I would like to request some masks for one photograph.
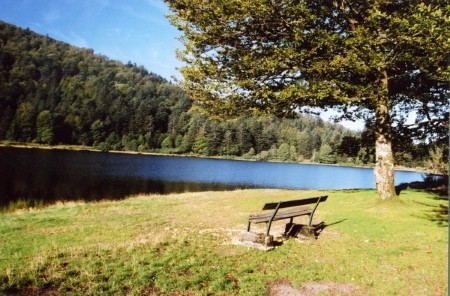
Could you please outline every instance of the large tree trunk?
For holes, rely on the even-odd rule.
[[[384,200],[389,199],[395,197],[394,172],[394,164],[391,140],[385,137],[387,136],[382,134],[377,134],[375,146],[376,146],[376,158],[375,175],[375,179],[376,185],[380,199]]]
[[[389,113],[387,83],[387,75],[385,72],[382,80],[383,90],[380,94],[376,108],[376,118],[375,135],[376,139],[375,148],[376,157],[375,174],[375,181],[379,196],[381,200],[386,200],[395,197],[394,168],[394,160],[392,148],[392,135],[391,122]]]

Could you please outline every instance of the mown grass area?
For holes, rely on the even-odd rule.
[[[448,222],[442,216],[441,205],[448,206],[448,200],[442,200],[432,193],[410,190],[402,191],[399,202],[378,202],[376,192],[371,190],[334,191],[253,190],[192,193],[164,196],[154,195],[133,197],[122,201],[112,202],[59,204],[36,210],[26,210],[0,214],[0,292],[5,294],[96,295],[267,295],[275,283],[289,283],[299,291],[307,283],[334,283],[353,287],[350,295],[447,295],[448,263]],[[328,201],[320,205],[316,213],[316,222],[324,221],[327,225],[317,239],[289,239],[272,251],[266,252],[233,244],[245,228],[248,214],[259,211],[265,202],[313,196],[329,194]],[[274,233],[282,231],[285,221],[275,222]],[[298,223],[306,222],[304,217],[294,221]]]

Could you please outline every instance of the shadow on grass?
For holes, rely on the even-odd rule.
[[[312,225],[310,229],[308,226],[309,225],[289,223],[286,226],[286,230],[285,232],[287,237],[297,237],[301,236],[313,238],[318,239],[323,230],[328,227],[334,225],[341,223],[347,220],[348,219],[344,219],[328,224],[324,222]]]
[[[396,192],[399,196],[401,191],[409,188],[422,190],[433,193],[431,197],[432,199],[442,201],[445,203],[437,205],[432,205],[424,203],[418,203],[426,206],[433,208],[425,214],[424,217],[429,220],[436,223],[440,226],[444,227],[448,227],[449,209],[448,175],[439,175],[429,174],[424,176],[424,181],[420,182],[403,183],[397,186],[396,187]]]
[[[444,227],[448,227],[449,210],[448,205],[442,205],[442,204],[438,206],[440,207],[435,207],[431,212],[431,213],[425,215],[426,218],[431,221],[436,223],[440,226]]]

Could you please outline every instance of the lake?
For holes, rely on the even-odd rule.
[[[373,169],[323,165],[243,161],[174,156],[164,156],[99,152],[0,147],[0,207],[20,199],[25,200],[32,204],[36,202],[50,203],[56,201],[81,200],[92,201],[106,199],[121,199],[131,195],[143,193],[158,193],[162,194],[212,190],[227,190],[247,188],[326,189],[338,189],[375,188]],[[409,171],[395,171],[396,184],[423,180],[423,174]]]

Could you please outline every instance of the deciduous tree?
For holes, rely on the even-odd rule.
[[[36,139],[39,143],[52,144],[53,142],[54,137],[53,122],[53,118],[50,111],[49,110],[45,110],[41,112],[40,112],[37,118],[36,126],[37,132]]]
[[[292,116],[305,106],[332,107],[344,111],[344,116],[351,119],[370,112],[375,118],[375,139],[376,157],[375,178],[380,198],[384,200],[395,196],[394,183],[394,162],[392,148],[392,125],[404,123],[407,113],[416,112],[420,127],[448,126],[448,103],[450,68],[448,64],[450,49],[450,5],[445,0],[390,0],[375,0],[357,1],[335,0],[294,1],[290,0],[236,0],[216,1],[194,0],[165,0],[172,12],[170,19],[174,25],[184,33],[181,39],[185,48],[177,53],[186,66],[181,69],[184,79],[183,86],[195,101],[195,105],[215,116],[235,116],[244,112],[274,114],[281,116]]]

